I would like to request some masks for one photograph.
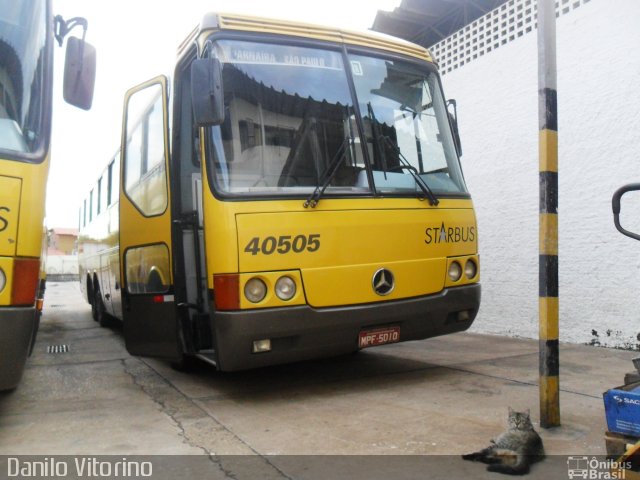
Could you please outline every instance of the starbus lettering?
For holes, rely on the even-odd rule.
[[[446,226],[444,222],[443,222],[440,227],[430,227],[425,230],[425,238],[424,242],[428,245],[446,243],[466,243],[475,241],[476,234],[476,230],[475,226],[466,227],[454,226]]]
[[[2,212],[6,212],[9,213],[10,211],[9,207],[0,206],[0,233],[8,228],[9,222],[6,218],[2,216]]]

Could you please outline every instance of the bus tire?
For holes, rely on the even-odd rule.
[[[86,299],[87,303],[91,305],[92,303],[93,298],[92,289],[92,283],[90,278],[87,274],[86,283],[85,282],[86,287]]]
[[[157,271],[154,270],[150,272],[149,277],[147,281],[147,292],[152,293],[159,293],[165,291],[165,287],[164,286],[161,278]]]
[[[91,288],[92,289],[87,291],[87,296],[89,300],[89,303],[91,307],[91,311],[92,319],[97,322],[98,320],[98,315],[96,303],[96,297],[99,296],[99,292],[97,289]]]
[[[190,373],[198,370],[202,366],[202,362],[195,357],[191,355],[182,354],[181,359],[174,361],[170,363],[171,368],[179,372]]]
[[[109,316],[106,311],[99,287],[94,288],[94,300],[92,303],[92,308],[95,308],[96,314],[94,320],[98,322],[101,327],[107,327],[111,324]]]

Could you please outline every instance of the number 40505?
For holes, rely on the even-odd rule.
[[[252,238],[245,247],[244,251],[253,255],[260,253],[266,255],[270,255],[275,253],[284,254],[291,252],[297,253],[308,252],[314,252],[320,249],[320,234],[312,234],[308,235],[303,235],[291,236],[289,235],[276,237],[272,236],[265,237],[264,239],[257,237]]]

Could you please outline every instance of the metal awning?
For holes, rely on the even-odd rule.
[[[378,11],[372,30],[400,37],[428,48],[492,10],[507,2],[509,0],[402,0],[399,7],[395,8],[392,12]]]

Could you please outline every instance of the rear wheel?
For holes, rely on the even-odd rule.
[[[101,295],[99,288],[95,288],[94,299],[92,303],[92,312],[94,309],[96,313],[94,319],[96,321],[100,324],[101,327],[106,327],[110,325],[110,318],[106,311]]]
[[[159,274],[155,271],[152,271],[149,276],[147,284],[147,292],[155,293],[164,292],[165,288]]]
[[[96,306],[96,293],[99,297],[99,292],[97,292],[92,289],[88,292],[88,295],[89,301],[91,308],[91,314],[94,321],[98,321],[98,314]]]

